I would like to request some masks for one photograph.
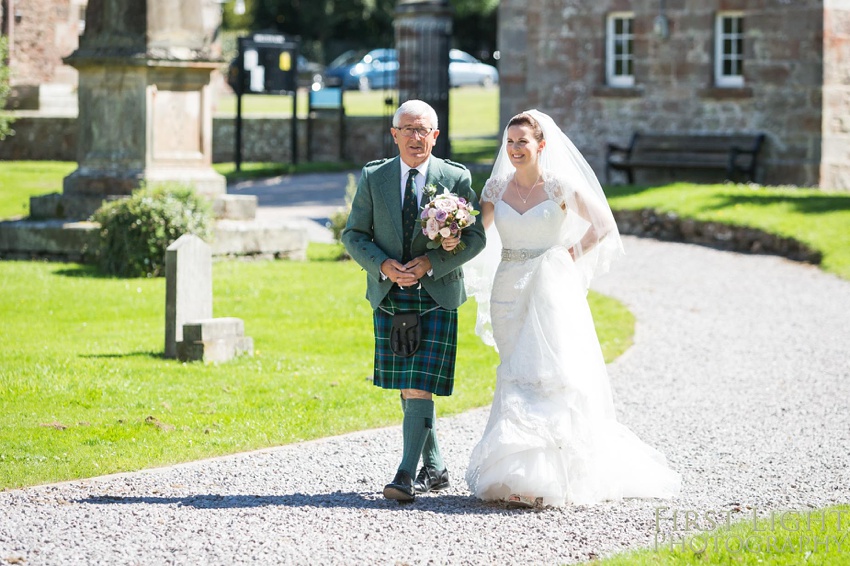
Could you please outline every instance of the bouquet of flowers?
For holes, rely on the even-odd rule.
[[[459,235],[462,229],[474,223],[479,212],[475,210],[467,200],[452,193],[446,188],[442,194],[438,194],[435,185],[427,185],[424,190],[432,199],[423,207],[420,217],[420,222],[423,234],[431,240],[426,246],[430,249],[435,249],[440,247],[444,238]],[[461,241],[452,253],[462,250],[467,246]]]

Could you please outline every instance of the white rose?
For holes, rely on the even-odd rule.
[[[440,231],[439,224],[434,218],[429,218],[426,222],[425,230],[427,235],[429,239],[433,240],[437,235]]]
[[[445,210],[448,212],[454,211],[456,208],[456,204],[450,199],[440,199],[435,201],[438,208]]]

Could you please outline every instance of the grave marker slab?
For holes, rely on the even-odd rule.
[[[188,321],[212,318],[212,256],[210,246],[195,235],[185,234],[172,243],[166,250],[166,300],[165,335],[165,358],[177,358],[177,343],[183,341],[183,326]]]

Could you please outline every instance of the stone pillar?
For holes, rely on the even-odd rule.
[[[62,216],[71,217],[88,217],[106,198],[127,195],[144,182],[156,183],[172,181],[193,185],[199,192],[212,196],[226,193],[225,179],[212,169],[212,107],[211,72],[222,64],[211,55],[212,31],[203,21],[204,0],[90,0],[87,9],[87,24],[78,49],[65,61],[79,71],[79,129],[77,155],[79,168],[64,180]]]
[[[499,113],[500,129],[507,125],[510,118],[523,110],[538,106],[529,102],[529,98],[536,95],[529,86],[528,61],[534,59],[534,51],[529,45],[529,35],[539,31],[529,30],[528,15],[532,10],[525,0],[500,0],[498,10],[498,21],[497,44],[502,50],[502,56],[499,62]],[[503,46],[510,46],[507,50]],[[561,49],[566,52],[566,47]]]
[[[440,133],[434,149],[434,154],[440,157],[450,157],[449,130],[449,78],[448,71],[453,11],[447,0],[418,1],[401,0],[396,8],[394,25],[399,64],[398,76],[399,102],[418,98],[431,105],[437,112]]]
[[[190,321],[208,319],[212,318],[212,259],[210,246],[195,235],[185,234],[172,243],[166,250],[166,281],[165,358],[177,358],[177,344],[183,341],[183,325]]]
[[[824,11],[823,54],[824,59],[823,74],[823,107],[821,163],[820,168],[820,187],[826,190],[850,191],[850,3],[845,0],[826,0]]]

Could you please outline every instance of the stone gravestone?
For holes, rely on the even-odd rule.
[[[221,318],[212,318],[212,254],[210,246],[194,235],[186,234],[177,239],[166,249],[166,304],[165,357],[188,361],[225,362],[241,354],[253,355],[253,343],[252,338],[244,336],[244,322],[240,319],[231,317]]]
[[[177,343],[177,358],[183,361],[225,362],[239,355],[253,355],[253,341],[251,337],[244,336],[244,323],[241,319],[232,317],[225,317],[191,321],[183,325],[183,341]]]
[[[210,246],[195,235],[184,234],[169,246],[166,251],[166,317],[165,340],[165,358],[177,358],[177,343],[183,340],[183,325],[190,320],[208,319],[212,317],[212,259]]]

